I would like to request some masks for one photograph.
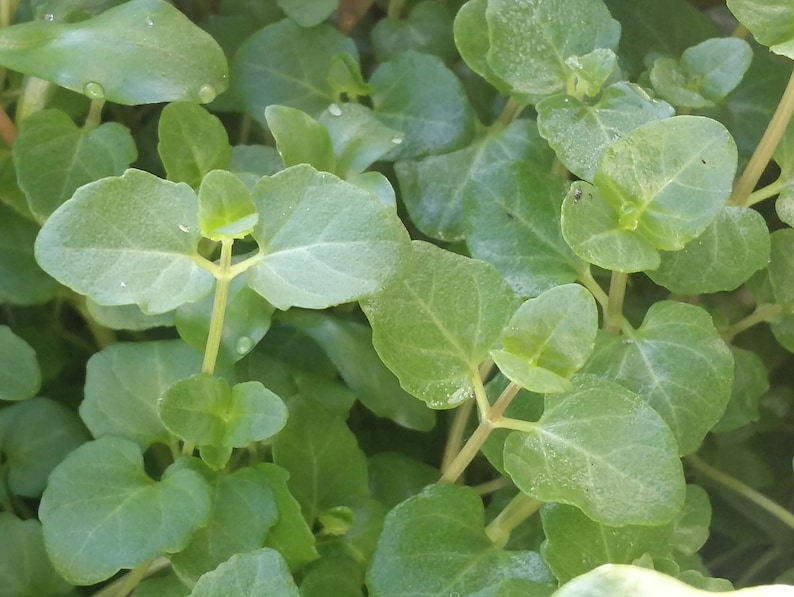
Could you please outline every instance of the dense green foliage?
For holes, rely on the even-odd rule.
[[[685,596],[738,589],[741,595],[793,595],[794,413],[794,125],[788,126],[793,111],[794,5],[788,0],[732,0],[702,11],[681,0],[0,0],[0,137],[0,596],[9,597],[72,595],[187,597],[450,597]]]

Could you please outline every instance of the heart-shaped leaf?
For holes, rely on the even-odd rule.
[[[181,459],[170,466],[157,483],[144,473],[143,457],[138,446],[128,440],[116,437],[106,437],[85,444],[70,454],[51,475],[39,508],[48,553],[58,573],[74,584],[93,584],[111,577],[122,568],[133,568],[162,554],[180,551],[187,543],[192,533],[205,524],[210,514],[211,492],[206,480],[191,465],[189,459]]]
[[[277,595],[281,597],[300,597],[299,591],[283,557],[275,549],[263,548],[258,550],[245,553],[238,553],[212,571],[202,576],[198,581],[188,597],[260,597],[264,595]]]
[[[226,238],[241,239],[251,233],[258,219],[258,215],[247,188],[239,178],[230,172],[223,170],[213,170],[204,177],[198,192],[199,208],[198,214],[199,224],[203,236],[218,241]]]

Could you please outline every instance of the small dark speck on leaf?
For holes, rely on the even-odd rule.
[[[576,188],[573,192],[573,197],[574,201],[578,201],[581,199],[582,195],[582,189],[580,188]]]

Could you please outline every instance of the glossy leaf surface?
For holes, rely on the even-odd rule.
[[[91,19],[72,23],[41,20],[4,28],[0,37],[0,61],[5,67],[50,81],[94,99],[101,99],[128,105],[185,100],[203,102],[211,101],[228,86],[227,63],[222,51],[213,38],[197,27],[181,12],[162,0],[134,0],[110,9]]]
[[[200,236],[198,229],[196,196],[187,185],[168,182],[142,171],[130,169],[123,176],[105,178],[81,187],[71,199],[50,216],[36,241],[36,257],[42,268],[64,284],[102,304],[111,305],[138,304],[145,312],[154,314],[169,311],[184,303],[196,300],[210,292],[213,282],[212,275],[200,265],[197,247]]]
[[[92,584],[108,578],[123,568],[132,568],[163,553],[180,551],[187,543],[192,532],[206,523],[210,512],[210,489],[203,477],[191,467],[188,460],[181,460],[171,465],[158,483],[149,478],[143,470],[143,456],[135,444],[122,438],[108,437],[85,444],[73,452],[53,474],[42,498],[39,513],[42,522],[48,554],[59,573],[75,584]]]
[[[785,0],[728,0],[727,6],[740,22],[747,27],[759,43],[768,46],[773,52],[794,59],[794,8]]]
[[[336,173],[336,161],[330,136],[325,127],[303,111],[287,106],[272,105],[265,108],[265,115],[269,128],[275,139],[278,150],[285,167],[301,164],[308,164],[318,170]]]
[[[513,294],[498,272],[487,263],[452,254],[427,243],[414,242],[413,267],[404,278],[361,304],[373,328],[373,343],[382,360],[397,376],[403,388],[433,408],[452,408],[472,396],[472,376],[477,375],[477,368],[499,336],[515,305]]]

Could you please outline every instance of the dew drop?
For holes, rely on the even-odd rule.
[[[391,142],[394,144],[398,145],[402,143],[405,137],[396,135],[397,136],[392,137]]]
[[[255,344],[254,340],[246,336],[242,336],[236,340],[235,348],[236,352],[240,355],[244,355],[251,351]]]
[[[47,22],[53,22],[55,19],[55,17],[53,13],[47,13],[43,15],[43,20]]]
[[[328,106],[328,112],[333,116],[341,116],[342,112],[341,107],[335,103],[333,103]]]
[[[178,226],[179,230],[185,233],[189,233],[190,231],[189,227],[188,227],[183,224],[179,224]]]
[[[120,287],[122,288],[126,288],[127,286],[127,284],[125,282],[121,281],[120,283]]]
[[[204,84],[198,91],[198,98],[201,103],[208,103],[215,99],[217,93],[214,87],[208,84]]]
[[[98,100],[104,99],[105,95],[105,91],[101,84],[94,82],[89,82],[84,85],[83,91],[86,96],[91,99]]]
[[[145,24],[150,27],[154,26],[154,22],[152,18],[148,16],[145,19]]]

